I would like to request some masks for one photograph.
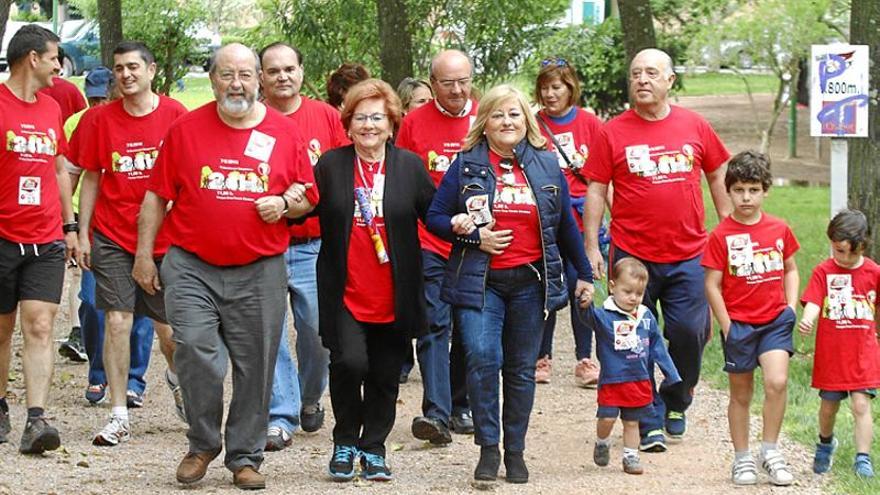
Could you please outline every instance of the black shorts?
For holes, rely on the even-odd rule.
[[[599,405],[597,408],[596,418],[611,418],[615,419],[619,417],[625,421],[638,421],[653,414],[653,405],[649,403],[649,405],[637,407],[629,407],[607,406]]]
[[[10,313],[16,309],[19,301],[32,300],[48,302],[56,304],[60,303],[63,287],[66,248],[63,241],[55,241],[44,244],[23,244],[11,242],[0,238],[0,314]]]
[[[722,336],[722,344],[725,361],[724,371],[730,373],[752,372],[759,364],[759,356],[773,350],[785,350],[789,356],[794,355],[793,338],[792,334],[795,322],[796,313],[787,305],[784,310],[771,322],[760,325],[731,321],[730,328],[726,337]]]
[[[106,311],[122,311],[147,316],[163,324],[167,321],[165,312],[164,291],[158,291],[153,295],[148,294],[137,284],[132,275],[132,271],[134,263],[134,255],[126,251],[96,230],[93,233],[93,239],[91,255],[92,263],[92,269],[96,282],[95,304],[98,309]],[[161,261],[157,260],[157,266]]]
[[[872,389],[857,389],[849,391],[836,391],[820,390],[819,393],[820,398],[827,401],[839,402],[849,397],[854,393],[861,393],[865,395],[870,399],[874,399],[876,397],[877,393],[876,389],[870,388]]]

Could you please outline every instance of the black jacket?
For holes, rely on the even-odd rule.
[[[386,247],[391,264],[395,298],[395,329],[410,337],[424,335],[427,331],[420,244],[418,236],[417,223],[419,219],[424,220],[436,189],[417,154],[386,144],[384,211],[388,242]],[[345,147],[334,149],[321,156],[314,170],[320,201],[313,213],[319,215],[322,241],[317,263],[317,277],[320,333],[324,346],[333,351],[337,343],[335,315],[344,310],[343,299],[348,270],[347,264],[349,243],[354,213],[354,179],[355,153],[353,144]]]

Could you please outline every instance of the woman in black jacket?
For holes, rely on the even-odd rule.
[[[325,153],[316,164],[315,177],[322,198],[315,211],[320,217],[322,244],[317,263],[318,295],[321,339],[330,352],[330,395],[336,423],[333,431],[334,451],[329,467],[331,478],[342,481],[353,479],[355,470],[354,463],[360,456],[363,477],[373,480],[391,480],[391,472],[385,461],[385,441],[394,424],[399,375],[409,339],[426,331],[420,248],[416,221],[425,217],[434,193],[433,184],[417,155],[393,146],[389,138],[401,119],[401,102],[390,86],[381,80],[370,79],[353,86],[346,95],[341,118],[353,144]]]

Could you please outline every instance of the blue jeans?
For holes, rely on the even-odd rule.
[[[649,272],[649,281],[643,302],[659,321],[658,302],[662,311],[664,336],[667,340],[669,353],[683,381],[671,386],[664,382],[655,390],[652,415],[644,417],[640,422],[640,430],[643,436],[652,430],[663,429],[666,410],[684,412],[693,401],[693,390],[699,380],[703,350],[706,344],[710,328],[709,307],[704,291],[704,270],[700,265],[701,255],[691,259],[675,263],[654,263],[642,260]],[[612,246],[611,253],[612,264],[623,257],[632,256],[616,246]],[[655,381],[652,374],[652,386]]]
[[[291,433],[299,427],[301,406],[318,404],[327,386],[329,369],[329,351],[322,345],[318,331],[319,318],[318,313],[316,267],[317,256],[322,242],[318,239],[307,243],[290,246],[285,256],[290,304],[294,315],[294,325],[297,331],[296,346],[296,363],[292,358],[289,346],[286,317],[283,325],[281,341],[274,371],[274,377],[269,412],[269,425],[281,427]]]
[[[82,302],[79,311],[83,342],[89,361],[88,381],[90,385],[106,384],[107,381],[103,365],[104,324],[104,312],[96,309],[95,304],[95,289],[96,285],[93,273],[87,270],[82,270],[80,297]],[[135,315],[130,336],[130,367],[127,389],[143,394],[147,386],[144,377],[150,361],[154,330],[152,320],[144,316]]]
[[[579,360],[591,357],[593,334],[593,330],[587,325],[583,311],[579,309],[578,302],[575,296],[575,291],[577,280],[577,272],[573,265],[563,256],[563,265],[568,286],[570,319],[575,342],[576,359]],[[551,312],[543,327],[543,337],[539,357],[547,356],[552,358],[553,339],[557,316],[557,312]]]
[[[485,301],[482,309],[458,307],[454,309],[455,322],[461,333],[467,364],[467,385],[475,428],[475,443],[482,446],[497,445],[501,439],[499,420],[499,370],[503,380],[503,408],[501,419],[503,426],[505,451],[522,452],[525,448],[525,439],[535,394],[535,366],[542,338],[544,290],[533,269],[525,265],[509,270],[491,270],[485,292]]]

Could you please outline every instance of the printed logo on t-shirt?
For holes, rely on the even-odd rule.
[[[237,159],[220,159],[220,164],[215,168],[206,165],[201,168],[200,188],[217,191],[217,198],[224,200],[239,200],[254,201],[255,197],[239,194],[244,193],[258,194],[267,192],[268,187],[270,167],[268,163],[263,162],[258,164],[255,169],[241,164]]]
[[[134,143],[126,143],[126,149],[121,153],[113,150],[111,157],[112,163],[111,167],[113,172],[129,174],[129,178],[148,178],[149,174],[141,173],[152,170],[156,159],[158,155],[158,150],[152,147],[144,147],[142,143],[136,142]]]
[[[876,297],[876,291],[870,290],[866,295],[854,294],[851,274],[830,274],[827,278],[827,296],[823,316],[828,319],[837,321],[837,329],[858,328],[863,328],[864,324],[849,324],[848,320],[874,320]]]
[[[774,246],[763,248],[752,242],[750,234],[744,233],[726,236],[728,259],[728,271],[732,276],[748,278],[748,283],[760,283],[772,280],[778,279],[779,275],[773,276],[774,272],[783,271],[783,261],[784,243],[781,238],[777,239]]]
[[[446,156],[447,155],[439,154],[433,150],[428,152],[428,170],[432,172],[440,172],[445,173],[448,169],[451,162],[455,160],[456,155],[454,153],[451,158]]]
[[[562,153],[564,153],[575,167],[579,169],[585,164],[588,157],[588,148],[586,144],[582,144],[578,147],[575,146],[573,132],[569,131],[554,135],[560,147],[553,149],[556,153],[560,169],[569,169],[568,163]]]
[[[666,150],[664,145],[652,147],[646,144],[629,146],[625,147],[625,157],[629,172],[639,176],[649,178],[656,184],[682,181],[686,178],[675,174],[686,174],[693,171],[694,159],[694,147],[689,144],[683,144],[680,150]]]
[[[530,189],[527,185],[515,184],[517,185],[504,185],[498,183],[495,196],[493,202],[493,208],[497,211],[504,211],[508,213],[520,213],[529,214],[531,210],[527,209],[517,208],[517,206],[527,206],[532,207],[536,206],[535,201]]]
[[[320,141],[316,138],[312,138],[308,144],[308,153],[311,164],[314,167],[322,154],[321,145]]]
[[[40,155],[51,157],[57,155],[57,137],[54,129],[50,128],[45,132],[37,131],[34,125],[22,124],[22,132],[18,135],[12,130],[8,130],[6,134],[6,150],[11,152],[21,154],[20,158],[27,161],[46,161]]]

